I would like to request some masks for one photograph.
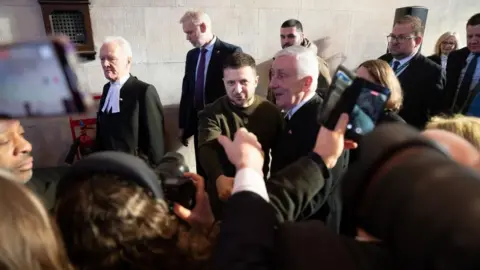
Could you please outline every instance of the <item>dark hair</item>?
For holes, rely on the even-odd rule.
[[[415,35],[416,36],[421,36],[423,35],[423,31],[422,20],[418,17],[409,15],[405,15],[395,21],[395,24],[411,24],[412,28],[413,28],[412,31]]]
[[[256,70],[256,64],[254,59],[251,55],[241,52],[235,52],[226,59],[223,66],[223,70],[228,68],[233,69],[238,69],[244,67],[248,67],[246,66],[252,67],[252,69]]]
[[[480,13],[478,13],[474,15],[467,21],[467,25],[473,26],[480,25]]]
[[[82,181],[74,181],[58,198],[55,209],[55,217],[63,238],[70,260],[77,269],[209,269],[210,254],[218,232],[217,228],[213,233],[190,227],[182,223],[169,209],[166,201],[160,199],[154,200],[145,189],[133,183],[132,179],[127,179],[111,174],[96,174]]]
[[[282,23],[281,28],[284,28],[295,27],[298,31],[303,32],[303,27],[301,22],[295,19],[290,19]]]

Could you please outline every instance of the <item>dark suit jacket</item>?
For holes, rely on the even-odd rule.
[[[398,77],[404,93],[404,97],[403,106],[399,114],[407,123],[422,130],[431,117],[442,111],[442,101],[444,97],[445,78],[445,74],[441,66],[426,58],[422,54],[417,54],[412,59],[409,65]],[[391,54],[387,54],[379,57],[390,64],[393,58]]]
[[[317,93],[313,98],[306,103],[297,111],[293,115],[286,125],[284,132],[279,136],[277,149],[272,152],[272,157],[271,172],[273,175],[290,164],[305,156],[313,150],[320,127],[320,125],[317,120],[317,115],[322,106],[323,101]],[[336,211],[332,200],[327,206],[324,201],[329,197],[318,193],[318,197],[311,200],[311,207],[302,215],[301,219],[308,218],[315,214],[317,219],[325,220],[327,215],[332,211]],[[331,172],[333,180],[332,185],[336,185],[346,169],[348,165],[348,151],[346,151],[339,159],[336,165]]]
[[[214,269],[253,270],[282,269],[289,270],[332,269],[339,270],[374,269],[389,270],[393,269],[390,254],[383,248],[373,244],[363,243],[339,235],[328,229],[321,221],[308,221],[278,224],[271,206],[263,198],[249,191],[245,191],[233,195],[227,203],[225,213],[214,256]],[[274,229],[278,226],[278,230]]]
[[[433,55],[426,57],[429,59],[439,65],[441,65],[441,56],[439,55],[433,54]]]
[[[319,156],[309,154],[308,156],[302,157],[295,162],[286,167],[270,177],[266,182],[266,186],[270,201],[274,209],[277,220],[281,222],[286,221],[296,221],[303,217],[305,212],[310,212],[312,207],[311,200],[325,201],[331,193],[333,189],[333,179],[329,171]]]
[[[120,151],[148,158],[148,161],[153,165],[157,165],[165,153],[164,136],[164,117],[163,108],[158,95],[157,91],[154,86],[139,80],[135,76],[131,76],[120,89],[120,112],[112,114],[101,112],[111,83],[105,84],[100,102],[99,110],[97,114],[97,118],[95,151],[103,151],[107,150]]]
[[[445,93],[444,106],[444,113],[461,113],[461,108],[467,99],[468,93],[457,93],[461,72],[466,65],[466,61],[470,53],[467,47],[454,51],[450,53],[447,62],[446,75],[447,81]],[[456,97],[455,107],[453,103]]]
[[[185,73],[182,85],[182,92],[179,111],[179,128],[184,130],[183,139],[187,139],[197,132],[197,111],[194,105],[194,101],[196,74],[196,70],[200,48],[194,48],[187,53],[185,68]],[[205,96],[204,98],[205,104],[209,104],[226,94],[223,80],[223,63],[226,58],[235,52],[242,52],[241,48],[239,47],[222,41],[217,37],[208,66],[205,84]]]

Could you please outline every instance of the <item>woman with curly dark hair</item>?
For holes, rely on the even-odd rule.
[[[167,201],[155,199],[143,188],[129,180],[112,174],[96,174],[88,179],[73,182],[59,197],[56,206],[56,219],[64,239],[70,260],[79,270],[138,269],[208,269],[210,264],[210,257],[218,229],[214,222],[207,195],[204,190],[204,179],[195,174],[186,174],[186,176],[192,178],[197,188],[195,208],[191,211],[177,204],[172,210]]]

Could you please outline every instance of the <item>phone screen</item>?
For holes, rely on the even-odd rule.
[[[376,89],[372,89],[368,87],[362,87],[359,94],[354,106],[349,116],[350,121],[347,127],[347,131],[353,132],[356,135],[364,135],[368,133],[374,129],[377,122],[381,116],[383,112],[384,108],[389,96],[387,91],[380,91]]]
[[[75,112],[75,103],[66,74],[59,59],[53,43],[49,41],[44,42],[26,43],[15,44],[4,47],[0,47],[0,115],[7,115],[14,117],[47,116],[62,115]]]
[[[319,113],[318,118],[319,123],[326,126],[327,128],[332,129],[335,127],[337,119],[332,119],[331,116],[336,106],[340,101],[343,95],[345,90],[354,82],[355,76],[352,72],[342,66],[339,66],[332,79],[332,83],[326,95],[323,106]]]

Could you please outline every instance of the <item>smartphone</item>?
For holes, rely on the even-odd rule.
[[[325,119],[323,125],[331,130],[333,130],[341,114],[346,112],[349,116],[349,121],[346,132],[345,137],[355,141],[359,141],[361,137],[370,132],[375,128],[377,122],[383,113],[386,104],[390,96],[390,90],[382,86],[378,85],[357,77],[351,83],[341,94],[339,98],[335,96],[331,99],[327,99],[325,105],[332,108],[330,111],[325,110],[322,118]]]
[[[14,43],[0,46],[0,115],[12,118],[51,117],[90,112],[94,105],[93,97],[88,93],[81,90],[75,70],[76,60],[76,54],[74,46],[69,42],[53,38],[28,42]]]
[[[336,119],[330,118],[332,112],[342,96],[345,90],[352,84],[356,77],[354,73],[340,64],[333,76],[331,85],[330,86],[326,93],[322,108],[319,112],[317,116],[318,123],[321,125],[327,124],[329,126],[333,125],[333,129],[336,124]],[[330,120],[335,122],[330,124]]]

